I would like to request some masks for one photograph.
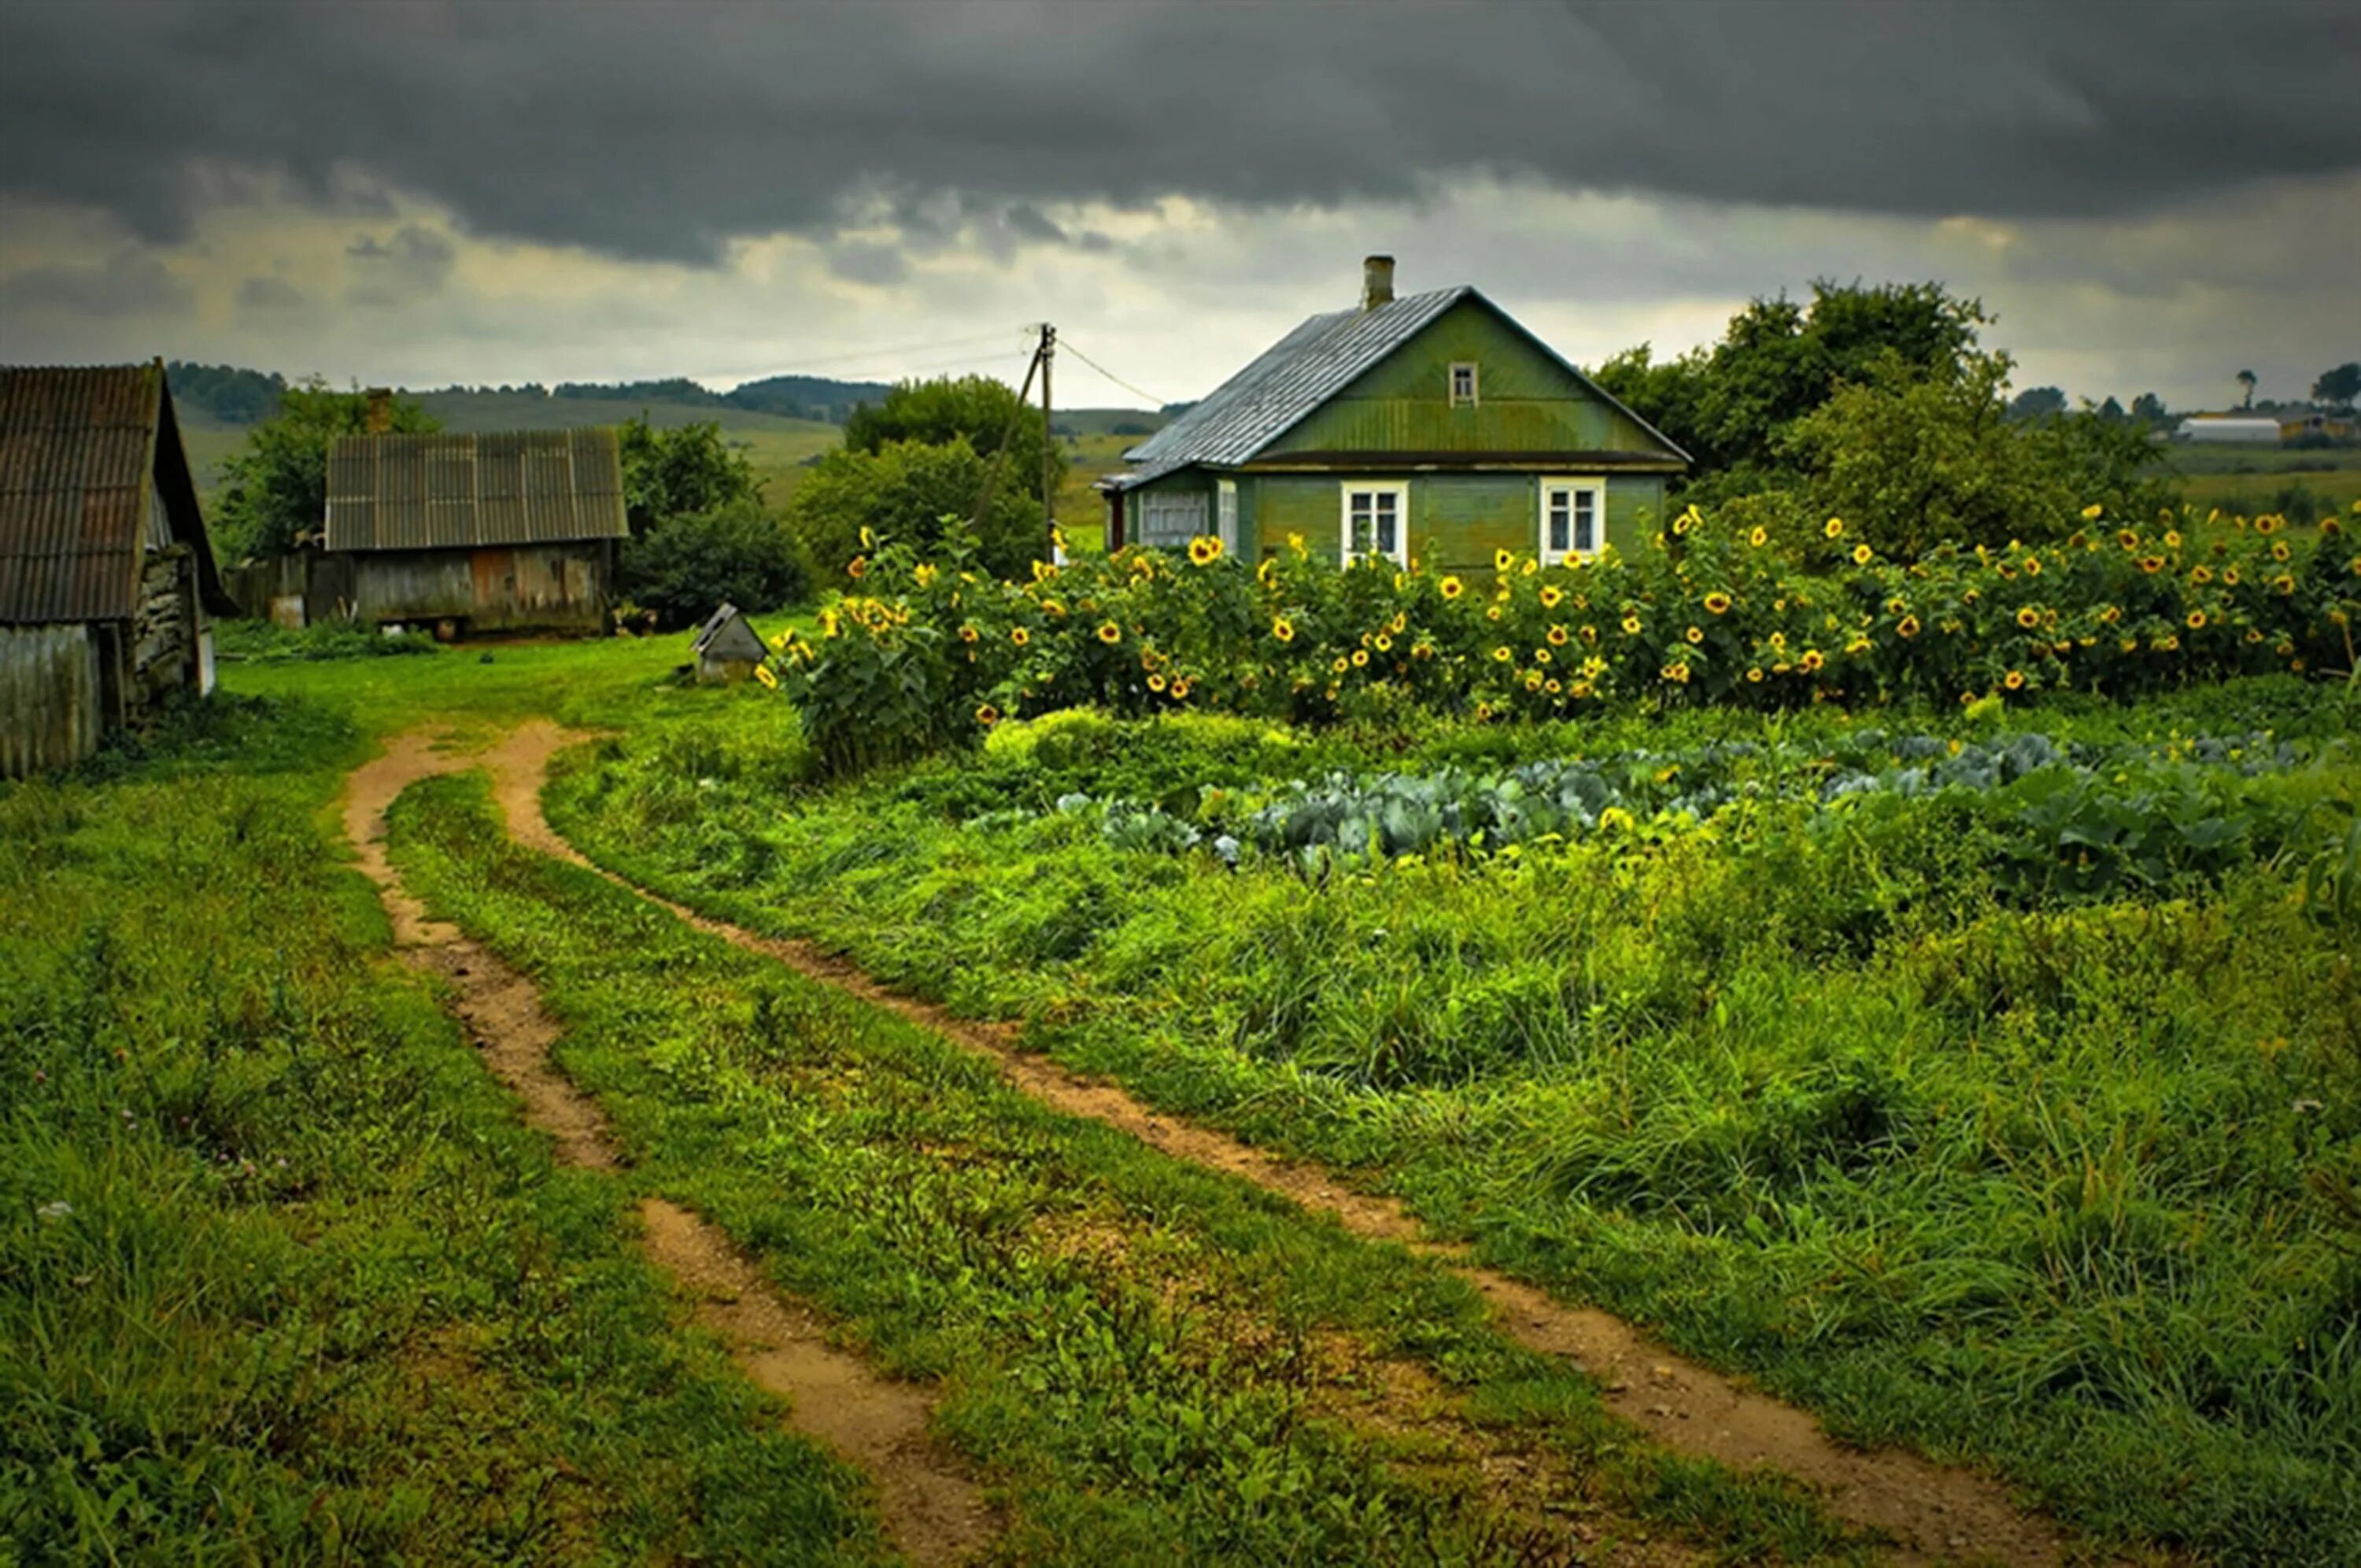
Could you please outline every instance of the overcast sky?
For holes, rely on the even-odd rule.
[[[412,385],[690,375],[718,386],[784,370],[877,378],[973,368],[1021,374],[1024,323],[1052,319],[1072,346],[1159,400],[1197,397],[1305,314],[1352,303],[1364,252],[1395,253],[1403,292],[1472,281],[1580,363],[1647,339],[1667,353],[1709,339],[1749,295],[1804,290],[1814,277],[1944,280],[1993,308],[2023,384],[2218,407],[2250,367],[2267,396],[2300,396],[2318,372],[2361,351],[2361,5],[2353,0],[1878,4],[1126,5],[738,5],[416,1],[300,5],[245,0],[8,0],[0,9],[0,357],[11,362],[181,357]],[[1060,360],[1060,402],[1140,402],[1070,356]]]

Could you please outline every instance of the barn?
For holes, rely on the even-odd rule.
[[[1176,546],[1204,534],[1253,558],[1272,554],[1291,536],[1328,559],[1372,556],[1452,569],[1488,565],[1499,549],[1554,561],[1586,558],[1610,545],[1628,551],[1663,517],[1666,481],[1686,471],[1687,455],[1477,290],[1466,285],[1397,298],[1392,258],[1367,258],[1358,308],[1314,315],[1126,456],[1131,467],[1099,482],[1108,499],[1108,545]]]
[[[109,732],[145,721],[171,693],[210,691],[213,684],[211,618],[236,612],[221,587],[162,366],[0,368],[0,777],[22,777],[88,757]]]
[[[487,631],[604,632],[612,601],[619,542],[628,535],[617,433],[609,428],[470,434],[368,433],[337,438],[329,453],[324,544],[329,562],[349,566],[349,613],[365,623],[432,625],[445,637]]]

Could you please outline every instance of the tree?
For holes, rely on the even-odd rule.
[[[369,398],[360,391],[335,392],[316,376],[280,392],[276,414],[250,430],[245,450],[223,463],[225,486],[216,509],[215,533],[227,558],[282,554],[324,526],[326,502],[326,461],[329,445],[336,436],[366,433]],[[395,397],[391,405],[391,428],[397,432],[433,432],[442,427],[412,398]]]
[[[2235,379],[2244,391],[2242,408],[2251,409],[2256,389],[2258,384],[2258,378],[2252,369],[2242,369],[2236,373]]]
[[[2328,408],[2349,412],[2361,397],[2361,362],[2348,362],[2323,373],[2312,384],[2310,393],[2315,401]]]
[[[2131,415],[2135,420],[2152,425],[2169,423],[2170,416],[2166,405],[2158,395],[2152,392],[2143,392],[2135,398],[2130,410]]]
[[[2120,423],[2127,417],[2125,408],[2117,399],[2111,394],[2094,410],[2097,418],[2110,423]]]
[[[1953,297],[1938,283],[1862,286],[1819,280],[1807,304],[1782,297],[1755,300],[1730,321],[1720,342],[1670,361],[1653,361],[1645,345],[1600,366],[1594,379],[1691,454],[1696,462],[1690,487],[1707,499],[1793,482],[1785,440],[1790,426],[1826,403],[1840,385],[1863,381],[1874,367],[1898,366],[1906,374],[1950,377],[1975,348],[1980,329],[1991,322],[1979,301]]]
[[[2063,389],[2051,386],[2027,389],[2020,392],[2011,400],[2007,411],[2010,418],[2020,421],[2061,415],[2070,407]]]
[[[961,442],[979,457],[991,458],[1006,440],[1007,450],[997,483],[1038,500],[1043,499],[1044,454],[1048,439],[1039,412],[1020,403],[1016,390],[992,377],[970,377],[899,383],[878,404],[857,407],[845,424],[844,444],[846,450],[875,454],[892,443],[915,441],[933,444]],[[1054,454],[1053,482],[1062,479],[1066,466],[1062,454]]]
[[[763,487],[744,454],[728,445],[717,422],[699,422],[661,432],[641,416],[621,427],[620,441],[627,519],[632,536],[643,535],[676,517],[713,513],[741,502],[761,503]]]
[[[788,521],[807,545],[822,579],[840,579],[851,561],[885,542],[909,543],[923,554],[938,550],[949,539],[966,535],[985,483],[987,464],[965,444],[895,441],[871,451],[849,447],[829,453],[806,476],[788,505]],[[972,539],[980,565],[1003,577],[1022,575],[1047,551],[1048,532],[1040,503],[1005,476],[994,489],[992,507]]]
[[[2154,459],[2152,438],[2145,426],[2092,409],[2029,422],[2010,419],[2001,397],[2012,362],[1999,353],[1969,356],[1953,375],[1922,375],[1896,357],[1846,386],[1793,428],[1789,455],[1804,468],[1813,516],[1840,515],[1848,524],[1848,535],[1897,559],[1912,559],[1942,543],[2000,545],[2059,537],[2080,525],[2080,509],[2095,501],[2115,515],[2148,516],[2168,494],[2144,474]]]

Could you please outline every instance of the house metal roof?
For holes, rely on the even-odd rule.
[[[0,368],[0,625],[129,620],[137,609],[151,480],[176,540],[191,545],[197,559],[201,591],[208,609],[229,609],[214,569],[162,368],[154,365]]]
[[[1373,309],[1353,309],[1312,316],[1145,443],[1126,452],[1126,460],[1137,466],[1102,483],[1126,490],[1191,466],[1235,466],[1246,462],[1457,303],[1473,299],[1526,336],[1590,391],[1628,417],[1685,463],[1685,453],[1524,328],[1472,286],[1463,286],[1400,298]]]
[[[617,433],[609,428],[471,434],[384,433],[340,437],[332,445],[328,461],[325,546],[330,552],[510,546],[627,536]]]

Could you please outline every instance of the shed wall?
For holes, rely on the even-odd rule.
[[[17,778],[77,762],[95,751],[105,730],[100,649],[90,627],[82,622],[26,626],[0,626],[0,777]]]
[[[476,630],[604,630],[611,592],[611,549],[606,543],[594,541],[565,544],[423,551],[380,551],[352,553],[355,618],[368,622],[460,620]]]

